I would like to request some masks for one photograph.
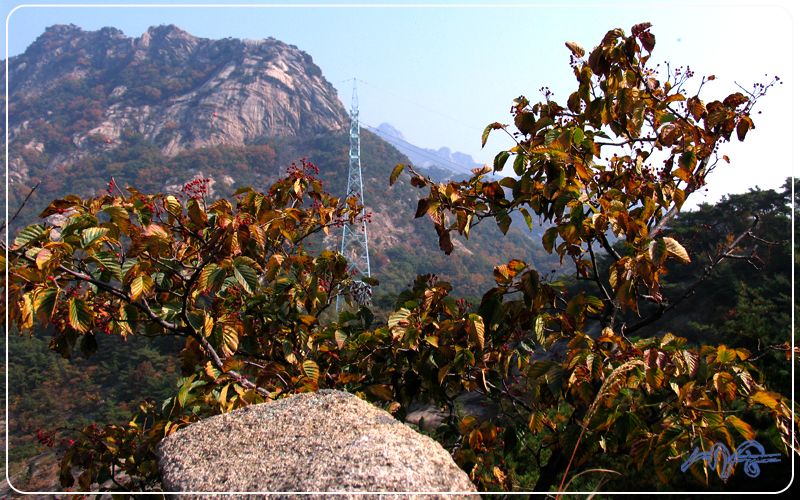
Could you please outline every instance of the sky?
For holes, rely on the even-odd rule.
[[[743,2],[707,0],[703,5],[664,6],[646,2],[625,6],[589,1],[578,6],[525,4],[509,0],[502,6],[440,0],[436,3],[408,0],[400,7],[396,2],[356,2],[347,5],[329,1],[248,1],[220,6],[206,0],[161,2],[163,6],[127,6],[111,1],[77,4],[56,0],[22,3],[2,0],[7,26],[0,53],[12,56],[22,53],[49,25],[72,23],[87,31],[112,25],[131,37],[139,37],[151,25],[174,24],[197,37],[255,39],[273,37],[309,53],[349,110],[355,78],[362,124],[375,127],[386,121],[402,132],[409,142],[424,148],[446,147],[472,155],[477,162],[490,164],[497,153],[514,145],[502,132],[494,132],[485,147],[481,149],[481,132],[491,122],[511,123],[510,105],[521,94],[536,102],[543,99],[540,89],[547,86],[562,104],[576,87],[565,42],[574,41],[590,51],[610,28],[623,28],[627,33],[634,24],[651,21],[656,39],[653,61],[691,68],[698,76],[713,75],[717,78],[705,86],[700,97],[708,102],[738,91],[737,83],[749,90],[754,83],[765,83],[778,75],[785,84],[774,88],[758,102],[755,128],[741,145],[735,139],[719,152],[731,157],[731,164],[721,166],[709,177],[708,192],[698,193],[688,203],[715,202],[724,194],[746,192],[750,187],[777,188],[793,173],[796,104],[794,69],[797,53],[794,20],[799,10],[787,1],[779,0],[770,6],[754,6]]]

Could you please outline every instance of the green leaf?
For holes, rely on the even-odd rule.
[[[361,280],[371,286],[378,286],[379,284],[379,280],[375,279],[376,278],[366,277],[366,276],[361,278]]]
[[[678,452],[671,444],[665,445],[658,444],[653,453],[655,471],[660,480],[667,485],[678,469],[680,464],[680,460],[677,460]]]
[[[106,270],[111,272],[112,276],[119,281],[123,280],[121,264],[116,256],[110,252],[103,251],[105,252],[98,252],[92,255],[92,257],[98,264],[100,266]]]
[[[501,151],[494,159],[494,172],[502,171],[503,168],[510,155],[508,151]]]
[[[258,276],[252,268],[243,264],[242,265],[238,265],[233,268],[235,278],[242,286],[245,291],[250,294],[253,294],[258,287]]]
[[[513,167],[515,172],[518,176],[522,176],[525,170],[526,156],[523,154],[517,154],[517,158],[516,156]]]
[[[651,262],[659,266],[663,263],[666,258],[668,254],[667,246],[666,242],[662,239],[658,239],[652,241],[649,246],[648,251]]]
[[[91,324],[93,316],[85,300],[76,297],[69,300],[69,322],[71,327],[81,332],[86,332],[89,328]]]
[[[528,426],[530,431],[536,434],[540,433],[544,428],[547,417],[542,411],[536,411],[531,413],[531,414]]]
[[[407,165],[403,164],[398,164],[392,171],[390,177],[390,186],[392,186],[396,181],[399,177],[404,169]]]
[[[407,318],[411,315],[411,310],[404,308],[402,308],[390,315],[387,325],[390,329],[395,327],[400,326],[401,322],[408,322]]]
[[[130,304],[126,304],[121,307],[119,312],[121,321],[120,324],[126,333],[135,334],[138,328],[139,316],[139,311],[137,307]]]
[[[535,361],[528,366],[526,370],[526,376],[531,380],[535,380],[545,375],[556,363],[552,361],[546,361],[538,360],[540,361]]]
[[[524,207],[520,207],[519,210],[522,213],[527,225],[528,225],[530,231],[532,231],[532,220],[531,216],[528,211]]]
[[[495,124],[491,124],[487,126],[482,134],[481,143],[482,148],[484,147],[487,141],[489,134],[495,127],[496,123]]]
[[[682,437],[686,432],[682,427],[672,424],[663,429],[658,438],[657,445],[659,447],[666,446],[672,443]]]
[[[187,314],[187,318],[190,326],[197,332],[203,331],[205,327],[205,314],[201,312],[193,312]]]
[[[224,282],[226,277],[226,273],[224,268],[219,268],[215,263],[210,263],[205,267],[201,273],[199,283],[202,289],[210,289],[221,286]]]
[[[496,216],[497,224],[499,228],[500,228],[504,235],[508,232],[512,220],[510,216],[506,210],[501,210]]]
[[[562,387],[563,373],[563,369],[561,365],[557,364],[551,366],[545,375],[546,380],[548,387],[554,396],[558,397],[561,393]]]
[[[115,223],[124,234],[130,236],[135,226],[131,222],[129,212],[123,207],[119,205],[111,205],[103,208],[102,211],[108,214],[113,222]]]
[[[99,228],[95,227],[85,229],[81,234],[81,245],[83,249],[87,249],[99,240],[104,237],[108,230],[107,228]]]
[[[14,240],[14,245],[19,248],[37,240],[44,234],[46,230],[43,226],[39,225],[31,225],[22,230]]]
[[[80,349],[83,355],[88,358],[93,354],[97,352],[98,346],[95,335],[91,332],[88,332],[82,336],[80,344]]]
[[[189,393],[193,386],[192,382],[197,375],[192,375],[191,377],[183,378],[178,382],[182,382],[177,398],[177,402],[180,407],[184,407],[189,400]]]
[[[36,295],[33,303],[34,309],[40,322],[44,325],[50,323],[57,301],[59,289],[44,289]]]
[[[552,254],[556,239],[558,235],[558,228],[554,226],[547,229],[542,237],[542,241],[544,248],[548,253]]]
[[[645,422],[636,413],[626,412],[619,416],[614,423],[614,432],[621,442],[626,442],[637,435],[636,431],[640,429],[646,431],[647,429]]]
[[[680,155],[679,159],[679,163],[680,167],[689,172],[693,171],[696,165],[697,161],[696,155],[694,151],[686,151]]]
[[[545,135],[545,145],[550,147],[553,142],[557,140],[561,133],[561,130],[557,128],[553,128],[548,131]]]

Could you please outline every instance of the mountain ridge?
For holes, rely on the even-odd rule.
[[[9,59],[9,138],[18,150],[29,149],[48,155],[47,170],[93,154],[97,148],[111,148],[125,130],[131,130],[158,144],[165,156],[173,156],[182,151],[223,144],[244,146],[266,137],[308,136],[346,128],[347,115],[332,85],[323,78],[321,70],[307,53],[273,38],[261,40],[213,40],[195,37],[173,25],[151,27],[139,38],[130,38],[114,28],[86,32],[73,25],[56,25],[47,29],[24,53]],[[37,132],[35,120],[43,117],[66,124],[66,135],[55,138]],[[17,179],[24,180],[30,167],[23,157],[15,155],[9,167]],[[80,87],[89,91],[86,104],[74,101]]]

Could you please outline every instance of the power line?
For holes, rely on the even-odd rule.
[[[359,79],[362,83],[375,89],[386,93],[415,105],[432,113],[437,114],[462,125],[470,129],[482,132],[482,130],[472,125],[440,112],[421,104],[387,90],[377,87],[369,83]]]

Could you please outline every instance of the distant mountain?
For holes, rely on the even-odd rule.
[[[437,150],[428,148],[422,148],[409,143],[402,133],[389,123],[383,123],[375,129],[367,127],[372,132],[391,144],[407,157],[414,166],[425,168],[432,179],[439,181],[447,179],[468,177],[470,170],[485,166],[474,161],[471,155],[460,152],[452,152],[448,147],[442,147]]]

